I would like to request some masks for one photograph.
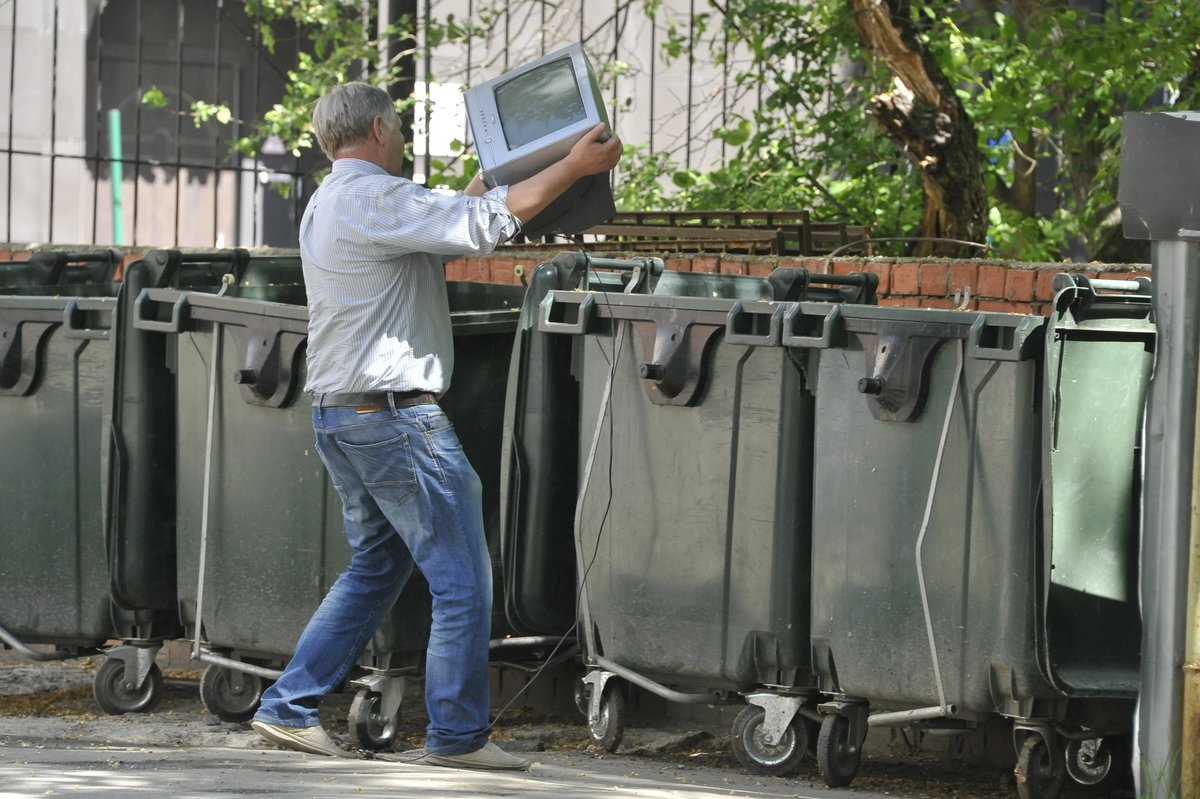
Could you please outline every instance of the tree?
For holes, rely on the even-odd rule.
[[[971,10],[956,0],[728,0],[711,0],[730,39],[749,49],[766,71],[748,70],[735,78],[743,86],[760,83],[767,98],[761,111],[717,134],[746,141],[724,167],[709,174],[675,174],[680,191],[664,201],[686,207],[813,207],[820,216],[873,225],[876,235],[947,235],[981,242],[984,233],[1002,249],[1029,259],[1058,259],[1064,243],[1080,238],[1090,259],[1104,254],[1120,241],[1116,197],[1121,114],[1126,110],[1192,109],[1200,66],[1200,5],[1188,0],[1109,0],[1103,13],[1075,12],[1067,0],[976,0]],[[1038,156],[1057,160],[1057,208],[1035,215]],[[931,247],[936,254],[961,254],[960,247]]]

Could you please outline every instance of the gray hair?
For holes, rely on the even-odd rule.
[[[398,123],[393,100],[383,88],[356,81],[334,86],[316,102],[312,119],[315,135],[321,148],[330,159],[361,145],[370,135],[375,117],[380,116],[389,129],[394,129]]]

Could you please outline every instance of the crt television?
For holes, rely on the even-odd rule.
[[[490,187],[514,184],[530,177],[565,157],[575,143],[598,123],[610,125],[599,86],[582,46],[577,43],[466,90],[464,100],[485,182]],[[553,233],[574,234],[610,219],[615,213],[609,172],[583,178],[522,228],[522,233],[531,238]]]

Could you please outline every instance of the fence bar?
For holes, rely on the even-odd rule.
[[[10,0],[12,8],[11,15],[10,80],[8,104],[9,109],[8,126],[7,193],[6,212],[7,216],[6,229],[6,239],[12,242],[12,189],[14,110],[15,88],[15,58],[17,35],[17,10],[18,0]]]
[[[214,75],[213,102],[220,103],[220,79],[222,36],[224,0],[216,0]],[[219,232],[219,187],[221,158],[220,153],[221,139],[219,131],[214,140],[213,177],[213,243],[214,247],[218,246]],[[230,242],[230,246],[237,246],[238,242]]]
[[[686,117],[685,170],[690,172],[691,162],[692,136],[693,100],[694,48],[695,0],[689,0],[689,20],[688,69],[688,76]]]
[[[49,194],[48,242],[54,240],[54,223],[55,215],[54,210],[57,137],[57,89],[58,85],[57,76],[59,33],[59,0],[55,0],[53,8],[51,99],[50,165]]]
[[[111,109],[108,115],[111,162],[110,172],[112,211],[113,245],[120,246],[124,245],[123,224],[123,204],[122,200],[123,182],[122,148],[121,127],[121,113],[119,109]],[[99,168],[97,159],[97,186],[98,184]]]
[[[174,241],[174,246],[179,247],[179,230],[182,176],[181,160],[182,154],[183,86],[182,88],[183,66],[184,17],[185,13],[183,0],[177,0],[176,66],[176,80],[177,102],[175,134],[176,141],[175,176]]]
[[[144,37],[143,20],[143,0],[137,0],[135,25],[137,38],[135,54],[136,67],[135,124],[134,185],[134,199],[131,241],[132,246],[137,246],[138,220],[140,192],[141,136],[143,82],[143,41]]]

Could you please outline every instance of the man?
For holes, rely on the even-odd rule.
[[[350,568],[339,577],[306,628],[282,677],[266,691],[252,726],[267,739],[290,749],[336,756],[344,754],[319,725],[318,700],[343,681],[399,595],[415,563],[428,580],[434,603],[425,682],[429,718],[425,761],[438,765],[490,769],[525,769],[530,763],[489,743],[488,645],[491,619],[492,579],[483,526],[480,481],[462,452],[452,425],[435,402],[451,383],[453,346],[443,263],[451,257],[488,254],[581,177],[610,170],[621,158],[621,142],[614,137],[601,144],[602,124],[583,137],[566,158],[524,182],[487,191],[478,175],[461,197],[440,195],[400,177],[405,144],[392,99],[382,89],[358,82],[336,86],[317,102],[312,118],[316,139],[333,163],[332,171],[310,201],[301,223],[300,244],[309,307],[308,376],[317,449],[343,501],[345,533],[354,552]]]

